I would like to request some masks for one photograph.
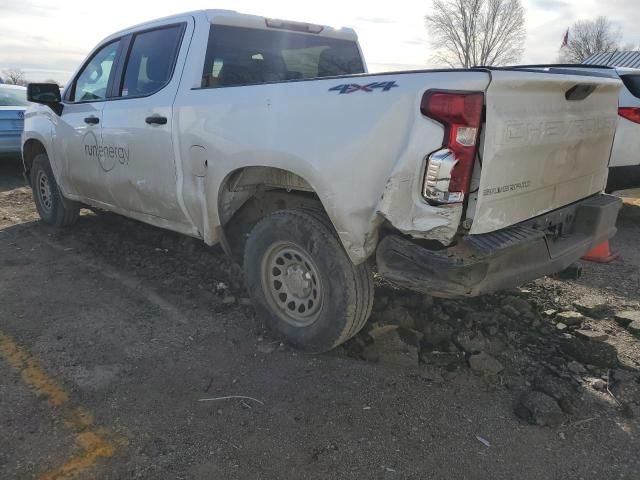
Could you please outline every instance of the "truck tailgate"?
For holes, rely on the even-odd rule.
[[[490,83],[486,92],[486,120],[481,148],[481,171],[476,204],[470,203],[470,213],[474,216],[470,234],[488,233],[520,222],[572,203],[601,191],[606,183],[609,161],[617,120],[618,94],[621,84],[617,79],[581,75],[526,71],[492,70]]]

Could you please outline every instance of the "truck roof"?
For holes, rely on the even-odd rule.
[[[213,24],[262,29],[276,29],[294,31],[311,35],[327,36],[346,40],[357,41],[357,33],[351,28],[347,27],[335,28],[330,26],[272,18],[242,13],[232,10],[214,9],[191,11],[155,19],[132,26],[114,33],[104,40],[146,27],[150,27],[157,23],[170,21],[172,19],[182,18],[186,16],[203,17]]]

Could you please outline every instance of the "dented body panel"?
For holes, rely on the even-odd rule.
[[[442,145],[443,126],[421,116],[418,107],[422,93],[429,88],[485,88],[489,79],[487,72],[471,72],[455,76],[448,72],[390,74],[358,77],[357,83],[394,82],[399,86],[388,92],[342,94],[330,92],[343,79],[330,79],[218,89],[181,89],[174,110],[179,131],[176,138],[180,154],[186,204],[199,228],[204,231],[204,218],[212,219],[220,210],[217,194],[234,171],[250,167],[271,167],[287,171],[305,180],[319,197],[352,261],[360,263],[375,251],[375,241],[371,243],[383,218],[404,232],[450,242],[457,229],[463,208],[444,209],[429,205],[420,195],[425,156]],[[207,196],[206,213],[202,210],[195,192],[197,177],[189,167],[189,149],[196,142],[204,147],[208,161],[203,195]],[[208,235],[214,236],[213,228],[223,220],[210,222]]]
[[[558,208],[602,191],[606,183],[609,159],[617,123],[617,98],[621,83],[613,78],[597,78],[566,74],[558,75],[544,72],[534,73],[523,71],[491,71],[492,79],[486,94],[486,121],[482,154],[482,172],[471,234],[479,234],[498,230]],[[577,85],[597,85],[596,89],[584,99],[568,100],[565,95]]]

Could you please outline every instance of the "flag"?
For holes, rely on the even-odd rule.
[[[562,40],[561,48],[567,47],[568,46],[569,34],[569,27],[566,31],[566,32],[563,37],[563,42]]]

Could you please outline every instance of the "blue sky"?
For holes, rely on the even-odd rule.
[[[424,26],[424,16],[430,12],[431,0],[415,1],[371,2],[336,0],[324,0],[312,2],[285,0],[218,0],[214,1],[198,0],[165,1],[135,0],[110,0],[106,2],[79,0],[0,0],[0,71],[12,67],[23,68],[30,80],[36,81],[51,78],[64,83],[95,44],[110,33],[140,22],[175,13],[203,8],[222,8],[274,17],[356,28],[371,71],[437,67],[429,62],[431,56],[428,33]],[[640,16],[640,0],[523,0],[527,13],[527,41],[522,63],[536,63],[553,62],[557,56],[563,33],[574,21],[605,15],[617,24],[623,33],[624,41],[638,46],[640,42],[640,31],[637,27],[637,20]]]

